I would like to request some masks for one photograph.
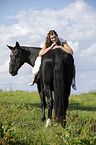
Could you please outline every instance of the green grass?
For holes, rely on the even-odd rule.
[[[10,92],[0,90],[0,143],[3,145],[8,145],[6,144],[13,145],[64,145],[95,145],[96,143],[96,92],[91,92],[87,94],[73,95],[70,96],[69,105],[69,107],[67,111],[67,124],[65,128],[62,128],[60,124],[56,124],[54,121],[53,116],[52,121],[52,126],[47,128],[45,128],[46,120],[44,123],[41,121],[41,117],[40,98],[38,93],[37,92],[33,92],[17,91],[8,91]],[[46,118],[47,116],[47,108],[46,110]]]

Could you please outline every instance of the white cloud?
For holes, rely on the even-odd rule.
[[[29,42],[30,40],[31,44],[34,42],[33,44],[37,44],[37,41],[39,41],[38,45],[39,44],[41,44],[40,40],[44,40],[44,36],[45,38],[47,33],[50,29],[56,29],[60,37],[65,37],[63,38],[70,40],[68,41],[73,41],[77,42],[81,40],[93,39],[94,37],[92,36],[96,36],[95,30],[96,22],[96,12],[93,11],[92,8],[88,7],[90,6],[82,0],[78,0],[74,3],[70,4],[67,8],[55,10],[50,9],[38,10],[31,9],[27,11],[21,11],[15,16],[10,16],[9,18],[13,20],[17,20],[18,23],[8,27],[4,26],[1,26],[1,36],[0,34],[2,41],[5,37],[5,40],[10,40],[12,37],[16,39],[16,37],[21,39],[22,43],[24,41],[25,43],[25,36],[26,38],[26,43],[27,41]],[[2,34],[3,32],[3,36]]]
[[[94,57],[94,61],[96,61],[96,57]]]
[[[78,42],[74,42],[74,44],[72,41],[68,41],[69,46],[74,50],[72,51],[76,53],[79,49],[79,43]]]
[[[96,78],[95,80],[91,80],[92,85],[93,84],[96,84]]]
[[[43,41],[40,45],[41,49],[44,45],[44,42]]]
[[[0,70],[4,71],[8,71],[7,68],[8,68],[9,54],[8,49],[5,44],[13,45],[14,46],[16,41],[19,41],[20,45],[39,46],[43,46],[45,39],[45,38],[47,34],[50,29],[55,29],[59,35],[59,37],[66,39],[68,43],[72,48],[74,52],[76,57],[75,61],[77,61],[78,67],[77,65],[77,70],[84,69],[93,68],[94,64],[88,62],[94,59],[95,63],[96,61],[96,55],[95,57],[96,51],[96,11],[85,2],[82,0],[77,0],[76,2],[69,4],[66,8],[55,10],[49,9],[49,8],[41,10],[31,9],[27,11],[19,11],[17,15],[10,16],[8,17],[8,21],[14,21],[14,24],[8,26],[6,25],[1,25],[0,28],[0,48],[1,52],[0,56],[2,59],[3,65],[2,67],[0,62]],[[85,72],[78,78],[82,78],[87,77]],[[22,76],[24,71],[25,70],[22,70]],[[7,53],[3,53],[6,52],[7,50]]]
[[[87,78],[87,74],[84,72],[85,73],[81,73],[79,77],[81,79],[85,78],[86,76]]]
[[[95,24],[96,26],[96,11],[93,11],[91,7],[86,3],[82,0],[77,0],[77,2],[71,4],[66,8],[63,10],[64,15],[65,13],[66,18],[70,20],[69,22],[71,22],[71,26],[69,27],[67,27],[67,28],[69,32],[69,35],[73,41],[74,40],[76,39],[79,40],[79,41],[83,39],[83,40],[87,40],[91,39],[91,41],[94,37],[92,36],[95,36],[96,38],[96,32],[95,34],[96,29]]]
[[[92,55],[90,56],[94,55],[95,58],[96,54],[96,43],[95,43],[91,45],[92,46],[86,49],[87,50],[82,50],[80,55],[86,57],[84,56],[88,56]]]
[[[0,68],[0,74],[1,72],[4,76],[4,73],[8,71],[9,70],[8,66],[9,68],[9,59],[3,63],[3,66],[1,63]]]

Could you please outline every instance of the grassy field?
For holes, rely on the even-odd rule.
[[[52,126],[47,128],[45,128],[46,121],[43,123],[41,120],[41,115],[40,100],[39,96],[37,92],[33,92],[15,91],[8,91],[10,92],[4,91],[4,93],[1,89],[0,94],[0,144],[3,145],[8,145],[6,144],[13,145],[64,145],[95,145],[96,143],[96,92],[91,92],[87,94],[73,95],[70,96],[69,105],[69,107],[67,111],[67,124],[65,129],[60,126],[62,125],[54,123],[54,119],[52,119]],[[47,116],[47,108],[46,110],[46,118]]]

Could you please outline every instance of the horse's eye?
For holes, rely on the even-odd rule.
[[[17,53],[17,51],[15,50],[12,52]]]
[[[17,49],[16,51],[15,49],[13,52],[14,55],[17,55],[18,53]]]

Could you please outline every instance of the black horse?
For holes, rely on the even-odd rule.
[[[45,94],[47,98],[48,114],[48,120],[51,120],[52,115],[53,101],[52,95],[52,91],[54,91],[54,101],[55,119],[59,122],[61,122],[62,126],[65,126],[66,122],[66,110],[68,106],[68,98],[70,94],[71,82],[72,82],[73,74],[73,67],[74,61],[72,55],[67,54],[67,53],[60,49],[56,49],[51,51],[50,51],[43,56],[42,59],[42,63],[39,74],[37,77],[36,81],[39,93],[41,98],[42,112],[42,119],[44,122],[45,118],[45,106],[46,108],[45,96]],[[9,46],[7,45],[12,51],[10,57],[11,61],[10,59],[9,71],[11,74],[12,75],[16,75],[20,67],[26,62],[32,66],[34,66],[34,63],[37,56],[41,48],[28,47],[20,46],[18,42],[16,42],[16,46],[14,47]],[[49,121],[47,125],[50,124],[50,121]]]
[[[39,55],[39,51],[42,49],[39,47],[32,47],[20,46],[18,42],[16,42],[16,45],[14,47],[7,45],[8,47],[11,51],[10,57],[9,68],[9,73],[13,76],[17,75],[18,73],[18,71],[24,63],[27,63],[33,67],[35,63],[35,61],[38,55]],[[46,118],[45,117],[45,111],[46,103],[45,98],[44,91],[42,91],[40,80],[39,73],[36,77],[35,83],[37,83],[38,92],[39,92],[41,100],[42,113],[42,117],[41,118],[43,122]]]
[[[52,91],[54,91],[54,109],[55,119],[62,124],[63,128],[66,124],[66,112],[68,105],[68,100],[70,93],[72,80],[73,78],[73,73],[74,61],[72,55],[69,54],[60,49],[56,48],[58,49],[52,50],[50,51],[45,54],[42,58],[42,64],[40,70],[40,77],[42,88],[43,91],[44,89],[44,94],[45,94],[47,98],[48,114],[48,122],[50,125],[50,121],[52,116],[53,100],[52,95]]]

